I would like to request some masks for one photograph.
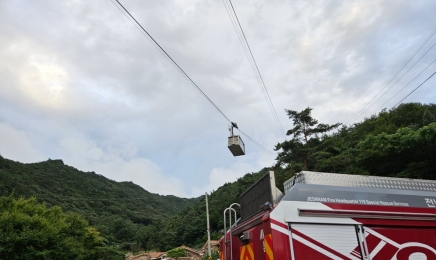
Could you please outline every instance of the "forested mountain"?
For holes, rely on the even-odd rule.
[[[223,210],[234,202],[239,202],[239,195],[269,170],[275,170],[277,187],[283,190],[283,182],[302,170],[414,178],[436,179],[436,104],[407,103],[389,111],[384,111],[351,126],[321,124],[311,116],[311,107],[301,111],[286,110],[295,126],[286,133],[292,138],[276,145],[275,149],[278,153],[274,167],[263,169],[256,173],[248,173],[234,182],[227,183],[211,193],[209,197],[209,207],[212,238],[216,239],[220,237],[219,230],[223,229]],[[116,183],[94,173],[84,173],[65,165],[59,160],[50,160],[45,162],[30,164],[17,163],[0,157],[0,195],[7,196],[14,190],[14,196],[26,196],[35,195],[39,201],[44,201],[50,205],[60,205],[64,210],[82,213],[102,234],[110,244],[115,244],[126,250],[141,248],[147,250],[168,250],[183,244],[194,247],[200,247],[206,240],[206,216],[204,196],[194,199],[182,199],[172,196],[161,196],[149,193],[133,183]]]
[[[15,197],[28,197],[35,196],[39,202],[44,202],[49,206],[60,206],[65,211],[72,211],[84,215],[91,225],[96,227],[110,243],[120,243],[134,240],[133,236],[127,227],[148,225],[155,220],[167,218],[196,203],[198,199],[179,198],[175,196],[163,196],[151,193],[131,182],[115,182],[93,172],[83,172],[65,164],[60,160],[51,160],[35,163],[25,164],[9,160],[0,156],[0,196],[8,196],[13,192]]]

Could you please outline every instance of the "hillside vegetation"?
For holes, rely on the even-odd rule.
[[[196,203],[198,199],[179,198],[175,196],[163,196],[151,193],[131,182],[115,182],[93,172],[83,172],[66,165],[60,160],[50,160],[36,163],[24,164],[6,159],[0,156],[0,196],[9,196],[13,191],[14,197],[28,197],[35,196],[39,202],[44,202],[49,206],[60,206],[63,210],[82,214],[92,226],[96,227],[109,242],[117,244],[134,240],[134,232],[129,232],[139,226],[146,226],[156,220],[165,219]]]
[[[311,107],[299,112],[287,109],[287,114],[294,123],[294,127],[288,131],[289,140],[277,144],[275,148],[278,153],[275,166],[253,173],[248,173],[234,182],[225,184],[209,194],[209,205],[212,239],[220,238],[219,230],[223,229],[223,210],[234,202],[239,202],[239,195],[269,170],[275,170],[277,187],[283,190],[283,182],[302,170],[413,178],[436,179],[436,109],[436,104],[407,103],[389,111],[384,111],[351,126],[321,124],[311,116]],[[164,251],[183,245],[199,247],[206,242],[206,216],[204,196],[194,199],[182,199],[172,196],[160,196],[149,193],[133,183],[116,183],[94,173],[84,173],[65,165],[59,159],[33,164],[21,164],[0,157],[0,195],[8,196],[15,189],[14,196],[26,196],[35,195],[38,200],[46,202],[50,205],[60,205],[64,210],[78,212],[86,216],[92,226],[96,227],[108,241],[127,250],[136,248]]]
[[[309,108],[303,112],[309,112],[305,121],[301,125],[307,134],[307,143],[303,134],[287,131],[293,139],[277,144],[276,149],[279,153],[277,159],[276,170],[279,177],[278,184],[283,182],[297,172],[304,170],[327,172],[335,172],[349,174],[358,174],[397,177],[431,179],[436,178],[436,115],[436,104],[423,105],[418,103],[407,103],[389,111],[385,110],[373,116],[351,126],[342,126],[334,133],[329,135],[314,133],[313,129],[323,124],[315,124],[311,126],[306,123],[311,117]]]
[[[59,259],[93,260],[97,259],[106,260],[110,260],[123,259],[125,255],[116,248],[105,245],[104,240],[95,229],[89,226],[87,221],[80,215],[76,213],[64,213],[60,207],[56,206],[49,208],[46,205],[37,203],[35,198],[27,199],[20,198],[16,200],[11,196],[7,197],[0,197],[0,259],[4,260],[15,259],[33,259],[37,260],[50,259],[54,260]]]

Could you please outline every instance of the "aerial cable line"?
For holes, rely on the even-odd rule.
[[[135,22],[147,35],[152,42],[156,46],[160,49],[162,54],[174,64],[179,71],[180,72],[188,79],[193,86],[195,86],[200,93],[216,108],[227,121],[231,123],[231,121],[217,106],[201,89],[185,72],[172,58],[154,39],[143,27],[130,13],[118,0],[115,0],[122,8]]]
[[[391,89],[413,68],[432,48],[436,45],[436,43],[434,43],[417,61],[402,75],[399,79],[380,96],[368,107],[361,113],[360,114],[360,115],[367,111],[370,107],[371,107],[379,100]],[[421,71],[420,75],[422,73]]]
[[[188,80],[217,110],[231,125],[232,122],[218,107],[201,89],[187,74],[171,57],[156,41],[145,29],[133,16],[118,0],[111,0],[118,8],[138,29],[140,29],[150,42],[171,62],[184,77],[188,79]],[[264,151],[273,156],[276,155],[261,145],[256,141],[245,133],[238,129],[245,136],[249,139],[260,148]],[[116,1],[118,5],[113,2]],[[122,9],[119,8],[120,6]]]
[[[237,35],[249,63],[254,74],[255,78],[258,83],[266,101],[272,113],[273,111],[270,102],[268,102],[268,97],[266,93],[265,94],[265,90],[262,86],[262,83],[256,70],[255,65],[253,61],[250,57],[249,51],[246,45],[247,44],[243,39],[243,37],[241,31],[242,28],[240,28],[236,25],[237,21],[235,21],[236,19],[231,13],[231,9],[230,4],[226,1],[228,0],[222,0],[223,3],[225,7],[234,29]],[[286,140],[286,135],[285,138]]]
[[[265,94],[265,90],[262,86],[262,83],[256,70],[255,65],[250,57],[249,51],[246,45],[246,43],[243,39],[243,36],[241,32],[241,28],[240,28],[236,25],[237,21],[235,21],[236,19],[231,13],[231,7],[227,0],[222,0],[230,19],[243,49],[249,63],[254,74],[255,78],[258,83],[262,93],[272,113],[273,111],[271,105],[268,101],[268,97],[266,93]]]
[[[147,33],[143,31],[139,25],[138,27],[138,23],[136,23],[133,21],[132,20],[133,17],[128,16],[119,5],[114,2],[117,0],[111,0],[113,4],[117,7],[124,16],[138,29],[146,38],[160,53],[166,57],[165,53],[162,50],[162,49],[157,46],[156,45],[150,38]],[[178,70],[179,70],[175,64],[171,62],[172,65]]]
[[[366,103],[364,107],[351,118],[346,124],[347,125],[354,119],[358,116],[361,115],[361,112],[378,96],[392,81],[416,55],[425,45],[434,35],[436,32],[436,28],[419,48],[419,49],[414,52],[414,53],[404,64],[394,75],[394,76],[389,79],[382,89],[381,89],[372,97],[370,101]]]
[[[242,135],[243,135],[259,146],[259,147],[272,156],[276,156],[275,155],[274,153],[270,151],[255,140],[246,134],[241,130],[237,128]]]
[[[266,99],[271,111],[273,114],[275,120],[282,132],[286,139],[286,135],[283,127],[278,116],[265,84],[252,52],[241,25],[233,5],[231,0],[229,0],[230,5],[233,12],[235,16],[236,20],[237,23],[243,38],[246,45],[241,42],[243,46],[243,48],[247,48],[248,51],[250,55],[251,59],[247,57],[251,65],[251,62],[254,66],[254,69],[252,65],[252,68],[256,77],[260,80],[259,84],[262,91]],[[238,34],[238,30],[235,29]],[[230,13],[229,16],[231,16]],[[227,10],[227,5],[226,8]],[[233,19],[232,22],[233,24]],[[239,38],[239,33],[238,36]]]
[[[382,105],[378,108],[372,112],[372,114],[379,110],[380,109],[391,100],[396,96],[403,90],[411,83],[417,78],[426,70],[436,61],[436,59],[434,59],[429,65],[416,76],[408,83],[394,95]]]
[[[248,61],[253,72],[256,80],[267,103],[271,112],[273,112],[273,108],[268,100],[268,96],[265,92],[265,90],[262,86],[262,84],[261,80],[256,72],[255,64],[254,63],[250,56],[249,51],[243,38],[243,36],[241,32],[241,28],[240,28],[235,24],[237,23],[236,18],[232,15],[231,10],[230,4],[226,0],[222,0],[227,12],[230,19],[240,42]],[[274,118],[276,122],[278,121]]]
[[[231,7],[227,0],[222,0],[230,19],[237,35],[245,54],[252,70],[254,74],[255,78],[258,83],[262,93],[264,96],[265,100],[266,100],[271,111],[273,113],[271,105],[268,101],[268,97],[266,93],[265,94],[265,90],[262,86],[262,84],[261,80],[256,72],[255,64],[253,63],[253,59],[251,59],[246,43],[243,38],[243,36],[241,32],[241,28],[236,25],[237,21],[235,21],[236,19],[232,14]]]
[[[369,109],[371,107],[379,100],[391,89],[413,68],[432,48],[436,45],[436,41],[418,60],[403,74],[400,78],[381,95],[368,107],[361,113],[363,113]],[[419,74],[420,75],[422,72]]]
[[[396,107],[409,96],[419,88],[431,78],[436,74],[436,71],[431,75],[423,82],[418,86],[402,99],[394,106],[394,108]]]
[[[387,82],[383,88],[379,90],[375,96],[367,103],[366,104],[362,109],[349,120],[346,124],[347,125],[356,117],[362,114],[361,112],[364,112],[365,107],[371,103],[381,92],[382,91],[387,87],[390,83],[401,71],[414,57],[425,45],[433,36],[436,32],[436,30],[434,30],[431,34],[426,40],[420,47],[419,49],[415,51],[415,52],[403,66],[395,73],[393,77],[392,76],[388,82]]]
[[[232,3],[231,0],[229,0],[232,9],[241,32],[249,52],[252,59],[252,63],[253,63],[256,70],[254,72],[260,80],[261,84],[260,85],[261,89],[263,89],[264,96],[266,99],[271,111],[275,117],[275,119],[279,126],[285,138],[286,138],[286,135],[282,125],[280,121],[276,111],[264,82],[259,69],[255,60],[247,39],[238,18]]]
[[[248,60],[253,71],[254,72],[255,72],[255,69],[252,60],[251,60],[247,49],[243,41],[242,36],[235,23],[235,18],[231,15],[231,11],[229,6],[228,5],[227,0],[222,0],[223,3],[225,7],[231,21],[234,29],[237,35],[245,54]],[[260,85],[261,83],[258,77],[257,73],[254,73],[257,80]],[[265,89],[261,88],[262,92],[264,95],[265,96],[264,90]]]
[[[245,54],[254,74],[257,81],[266,100],[267,96],[263,87],[260,79],[258,73],[256,73],[255,64],[254,66],[253,61],[250,57],[249,51],[246,45],[246,43],[243,39],[243,36],[241,32],[241,28],[236,25],[237,21],[235,21],[236,19],[231,13],[231,7],[227,0],[222,0],[230,19],[237,35]],[[268,104],[271,110],[271,108],[270,103],[267,101]]]

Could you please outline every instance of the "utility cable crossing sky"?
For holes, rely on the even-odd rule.
[[[375,113],[375,112],[380,110],[386,104],[390,101],[396,96],[409,85],[419,76],[433,64],[436,60],[435,58],[431,63],[427,65],[427,67],[423,70],[401,89],[394,95],[379,107],[371,113]],[[410,95],[410,94],[403,98],[402,101]],[[397,105],[393,106],[395,107],[400,103],[402,102],[400,101]]]
[[[436,74],[436,72],[435,72],[432,74],[423,82],[414,89],[407,95],[394,106],[395,107],[396,107],[400,104],[409,96],[419,88],[431,78]]]
[[[417,63],[436,45],[436,42],[415,62],[399,79],[391,86],[381,95],[368,107],[362,112],[362,113],[366,111],[370,108],[379,100],[401,80]],[[401,91],[413,81],[427,69],[433,62],[432,62],[423,70],[411,81],[404,87],[399,91]],[[371,114],[376,112],[377,111],[382,107],[389,101],[399,93],[398,91],[396,94],[391,97],[391,98],[380,107],[376,110],[374,110]]]
[[[370,101],[365,104],[363,108],[356,113],[345,125],[347,125],[350,123],[360,115],[361,115],[365,112],[372,106],[383,96],[400,80],[427,54],[436,44],[436,43],[431,46],[409,69],[386,91],[377,99],[373,102],[374,99],[390,84],[393,80],[409,63],[416,55],[427,43],[436,33],[436,28],[424,42],[403,65],[388,81],[371,99]],[[394,97],[399,93],[400,92],[398,92],[382,105],[383,106]],[[400,91],[410,84],[413,80],[417,78],[416,76],[415,78],[406,85]],[[429,67],[426,67],[422,72],[417,75],[419,76],[425,70]],[[379,107],[377,110],[372,113],[378,111]],[[372,104],[369,106],[367,105]],[[396,107],[397,105],[393,106]]]
[[[253,71],[258,82],[262,92],[277,123],[286,140],[286,135],[283,127],[280,121],[272,101],[270,96],[255,60],[249,44],[247,40],[231,0],[229,0],[230,7],[227,3],[227,0],[222,0],[225,6],[228,14],[232,22],[234,28],[237,34],[249,62]],[[234,18],[233,16],[231,13],[234,13]]]
[[[149,39],[156,48],[171,62],[184,77],[188,79],[188,80],[218,111],[231,125],[232,122],[222,111],[202,90],[186,73],[171,57],[156,41],[145,29],[131,14],[118,0],[114,0],[117,2],[112,1],[117,7],[141,32],[145,33],[144,35]],[[252,141],[256,145],[265,152],[270,155],[274,157],[275,154],[263,146],[258,142],[249,136],[241,130],[237,128],[240,133]]]

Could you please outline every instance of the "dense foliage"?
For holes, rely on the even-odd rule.
[[[417,103],[408,103],[399,106],[389,111],[384,110],[378,114],[364,120],[351,126],[343,126],[335,133],[328,135],[315,135],[308,139],[304,140],[294,138],[278,144],[275,149],[279,152],[275,169],[277,173],[278,183],[282,183],[295,173],[304,170],[327,172],[336,172],[350,174],[359,174],[398,177],[436,179],[436,138],[436,104],[424,105]],[[306,147],[307,143],[311,144],[306,154],[300,154],[299,147]],[[307,165],[303,164],[307,157]]]
[[[109,249],[104,245],[103,240],[95,228],[90,227],[85,219],[76,213],[65,213],[57,206],[49,208],[42,204],[38,204],[34,198],[28,199],[14,199],[12,196],[0,198],[0,259],[108,259],[104,256],[108,253],[113,257],[117,255],[116,251]],[[118,254],[118,259],[122,258],[123,254]]]
[[[175,248],[168,251],[166,255],[168,257],[177,259],[181,257],[186,257],[187,255],[186,251],[182,248],[178,247],[179,248]]]
[[[139,186],[130,182],[115,182],[92,172],[82,172],[72,167],[66,165],[60,160],[50,160],[43,162],[27,164],[11,161],[0,156],[0,196],[8,196],[13,192],[16,197],[28,197],[35,196],[38,201],[44,202],[49,206],[59,205],[64,211],[70,211],[82,214],[92,226],[96,227],[107,240],[107,243],[117,245],[124,249],[129,250],[136,245],[137,237],[142,228],[155,221],[160,221],[179,212],[187,207],[195,204],[198,199],[186,199],[173,196],[162,196],[150,193]]]

